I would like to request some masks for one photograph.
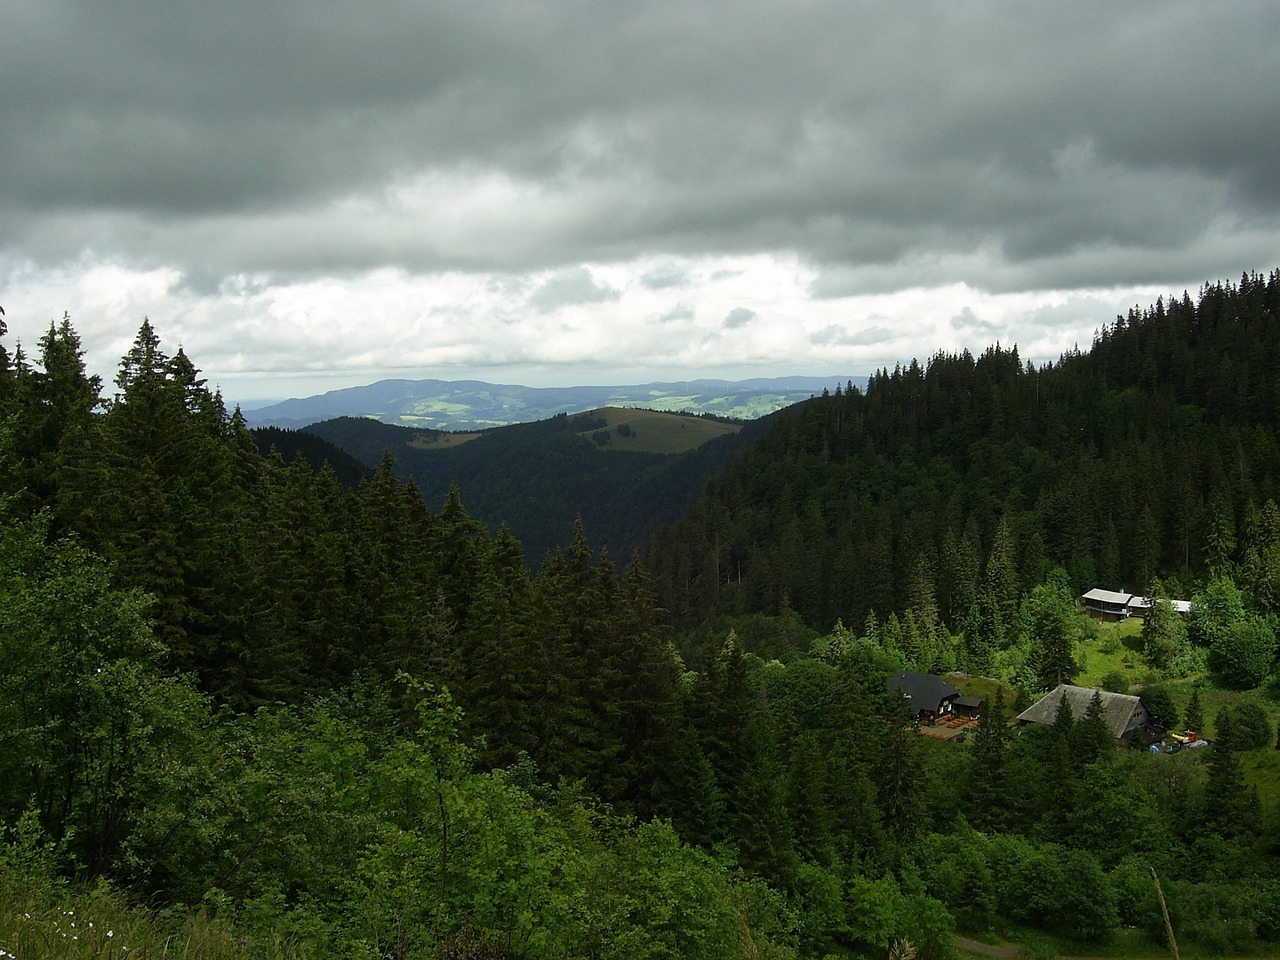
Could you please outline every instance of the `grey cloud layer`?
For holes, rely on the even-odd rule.
[[[1280,20],[1269,3],[1170,2],[1158,5],[969,3],[631,4],[224,2],[200,5],[9,0],[0,17],[0,251],[46,264],[90,254],[177,264],[189,273],[309,275],[396,266],[409,270],[558,268],[645,255],[794,251],[823,269],[813,293],[828,296],[963,280],[997,290],[1181,281],[1274,265],[1238,259],[1275,254],[1280,218],[1280,152],[1273,147],[1280,106]],[[646,281],[656,288],[681,282],[675,267]]]

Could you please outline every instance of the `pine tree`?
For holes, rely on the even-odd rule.
[[[1072,734],[1072,751],[1077,763],[1083,766],[1108,757],[1114,752],[1115,739],[1106,723],[1105,713],[1100,692],[1095,691],[1081,720],[1075,724]]]
[[[355,498],[352,525],[352,592],[358,603],[353,612],[356,630],[352,638],[358,658],[355,667],[389,679],[401,670],[444,685],[456,678],[431,672],[442,664],[451,669],[457,659],[448,655],[454,621],[447,609],[442,609],[440,586],[431,553],[435,525],[414,485],[399,480],[395,459],[388,451],[370,478],[362,484]]]
[[[670,776],[663,766],[674,748],[680,722],[680,679],[683,666],[661,625],[654,581],[637,556],[633,556],[619,579],[613,601],[614,625],[608,636],[612,641],[601,652],[610,663],[612,683],[607,692],[607,716],[622,744],[618,773],[627,783],[621,795],[642,817],[650,816]]]
[[[1034,639],[1033,666],[1037,680],[1042,688],[1047,689],[1065,683],[1071,683],[1079,669],[1074,654],[1074,643],[1067,616],[1061,612],[1054,612],[1043,626],[1043,632]]]
[[[1234,836],[1253,828],[1255,812],[1245,782],[1239,755],[1236,749],[1234,721],[1230,707],[1224,707],[1215,718],[1215,740],[1209,760],[1202,815],[1205,826],[1223,836]]]
[[[1200,702],[1199,688],[1198,684],[1192,687],[1192,691],[1184,713],[1184,728],[1190,730],[1199,731],[1203,730],[1204,720],[1203,709]]]
[[[1150,594],[1152,605],[1143,622],[1141,633],[1143,657],[1148,664],[1157,669],[1166,669],[1178,656],[1185,641],[1186,631],[1182,619],[1174,610],[1161,581],[1157,578],[1152,582]]]
[[[886,830],[896,839],[901,848],[907,848],[920,830],[923,805],[924,774],[919,749],[919,737],[913,732],[910,720],[911,713],[908,701],[900,692],[896,703],[892,704],[884,720],[883,737],[879,745],[872,775],[876,785],[882,820]]]
[[[1019,583],[1013,534],[1009,516],[1001,517],[987,561],[980,602],[990,609],[993,622],[996,646],[1004,646],[1006,634],[1012,631],[1015,622],[1018,605]]]
[[[685,723],[678,730],[667,765],[668,789],[654,799],[654,816],[671,820],[683,841],[707,849],[729,839],[725,797],[716,779],[715,773],[702,747],[698,733],[692,723]]]
[[[826,757],[816,733],[809,731],[800,735],[792,747],[788,772],[787,806],[791,817],[797,850],[804,859],[825,866],[831,866],[835,856],[833,831],[834,821],[830,800]]]
[[[737,635],[730,631],[716,656],[709,664],[693,709],[702,735],[703,748],[726,800],[727,813],[733,815],[738,788],[744,778],[745,732],[752,708],[745,658]]]
[[[52,506],[56,508],[60,490],[67,481],[68,466],[91,442],[90,436],[95,427],[95,414],[102,402],[100,378],[86,374],[80,339],[72,327],[69,316],[65,315],[59,325],[51,325],[39,342],[41,370],[31,370],[25,378],[25,398],[15,424],[15,442],[18,454],[24,461],[22,479],[28,504],[34,509]]]
[[[544,640],[549,670],[545,695],[539,704],[538,726],[544,738],[541,751],[535,758],[549,776],[581,779],[607,801],[618,801],[627,785],[620,771],[621,733],[610,719],[610,695],[616,689],[618,664],[614,657],[602,655],[619,644],[616,573],[605,554],[597,567],[580,518],[575,522],[574,537],[566,555],[556,554],[549,558],[535,584],[539,616],[535,622]]]
[[[738,861],[742,868],[765,879],[782,890],[788,888],[793,881],[798,864],[793,835],[793,821],[786,803],[787,774],[779,760],[771,722],[764,711],[753,711],[745,731],[743,768],[734,792],[731,821],[739,852]]]
[[[464,719],[471,734],[484,739],[480,754],[486,767],[505,767],[517,761],[521,755],[534,756],[538,750],[538,736],[533,717],[537,702],[545,693],[550,665],[531,619],[533,609],[533,583],[524,565],[522,547],[504,523],[495,536],[459,638],[465,677],[459,688],[459,698],[465,709]]]
[[[1005,822],[1007,782],[1005,763],[1008,738],[1007,713],[1002,686],[997,686],[994,702],[984,709],[973,737],[969,761],[969,780],[967,816],[971,824],[978,830],[999,832]]]
[[[1040,832],[1045,839],[1060,843],[1070,835],[1071,821],[1075,806],[1075,797],[1078,785],[1079,766],[1074,750],[1077,726],[1070,703],[1064,691],[1057,708],[1051,731],[1048,754],[1042,773],[1042,781],[1048,795],[1039,824]]]
[[[0,314],[0,422],[4,421],[14,408],[17,389],[17,372],[13,357],[9,353],[3,341],[8,329],[4,318]]]

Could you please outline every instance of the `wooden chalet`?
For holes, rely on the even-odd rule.
[[[1155,603],[1153,598],[1127,593],[1094,588],[1082,595],[1081,602],[1088,615],[1102,622],[1117,622],[1130,617],[1145,617]],[[1189,601],[1172,599],[1171,603],[1175,612],[1184,615],[1190,613],[1191,605]]]
[[[937,675],[901,671],[888,678],[888,688],[890,692],[900,692],[907,698],[918,721],[922,723],[930,723],[941,717],[952,713],[954,703],[961,695],[959,690]]]
[[[1103,622],[1118,622],[1132,615],[1130,606],[1131,594],[1095,588],[1082,595],[1082,601],[1086,612],[1092,617]]]

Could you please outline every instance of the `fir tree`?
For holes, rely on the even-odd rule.
[[[1233,715],[1229,707],[1224,707],[1215,718],[1215,740],[1209,760],[1202,815],[1206,827],[1224,836],[1234,836],[1252,829],[1254,811],[1246,785],[1236,743],[1236,734]]]
[[[1175,612],[1161,581],[1157,578],[1152,583],[1150,597],[1152,605],[1143,622],[1141,633],[1143,657],[1150,666],[1162,670],[1167,668],[1178,656],[1185,641],[1186,629],[1181,617]]]
[[[882,822],[887,830],[903,848],[907,847],[920,830],[923,805],[924,774],[919,751],[919,738],[912,729],[909,701],[899,692],[884,718],[883,738],[879,745],[872,774],[877,788]]]
[[[997,687],[994,701],[984,709],[973,737],[969,762],[969,802],[966,814],[971,824],[978,830],[999,832],[1005,822],[1007,782],[1005,763],[1008,737],[1007,714],[1002,685]]]
[[[1200,699],[1199,685],[1195,684],[1192,688],[1190,697],[1184,712],[1184,727],[1189,730],[1202,731],[1204,724],[1204,717]]]
[[[1081,720],[1075,724],[1072,733],[1072,753],[1080,765],[1086,765],[1107,757],[1112,753],[1115,745],[1115,739],[1106,723],[1105,713],[1100,692],[1095,691]]]

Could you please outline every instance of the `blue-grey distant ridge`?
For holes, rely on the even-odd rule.
[[[436,379],[386,379],[364,386],[340,389],[312,397],[292,399],[244,411],[250,425],[300,428],[319,421],[345,416],[374,418],[386,423],[440,430],[473,430],[546,419],[560,413],[574,413],[606,406],[636,407],[746,419],[758,418],[828,390],[844,389],[851,382],[860,389],[866,385],[866,377],[834,376],[828,377],[799,376],[734,380],[701,379],[616,386],[531,387],[470,380],[449,381]]]

